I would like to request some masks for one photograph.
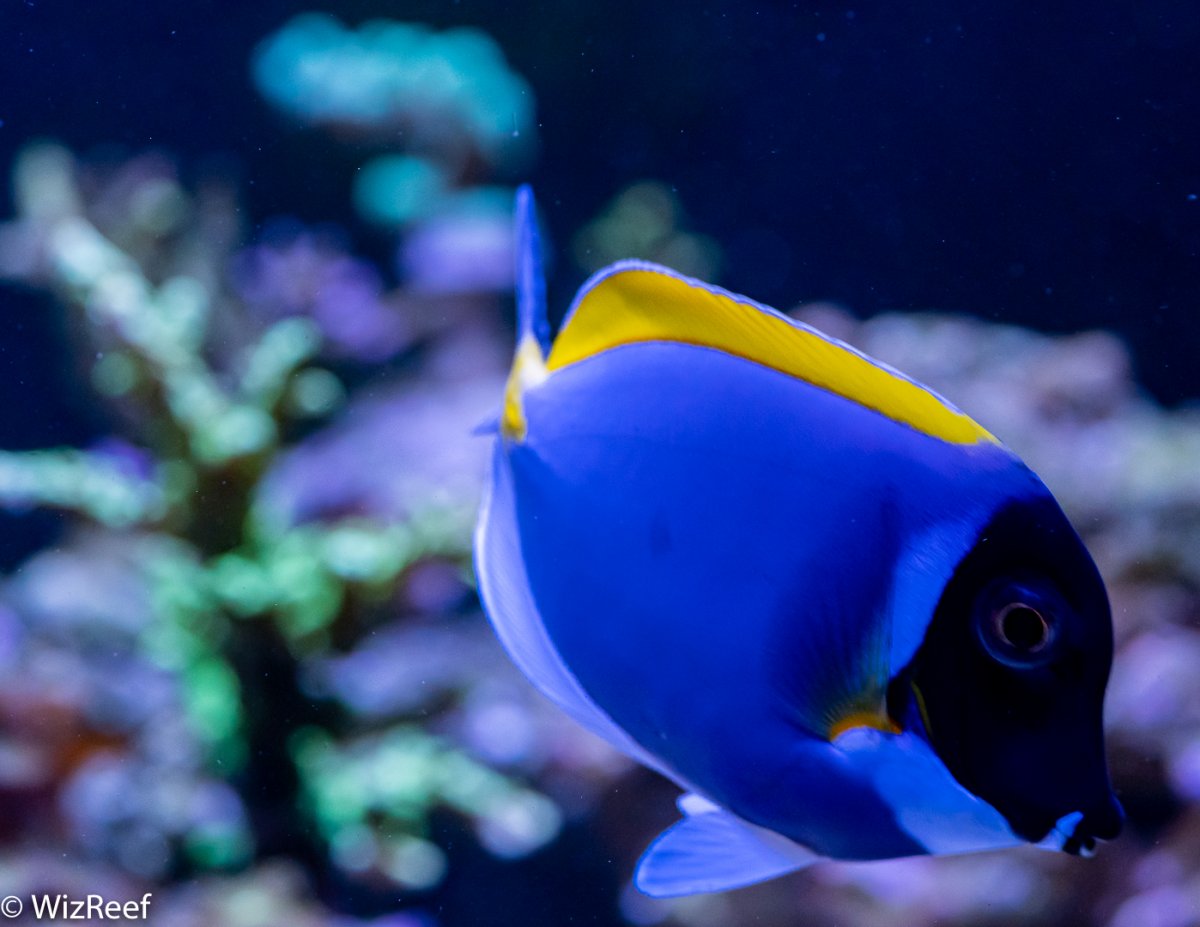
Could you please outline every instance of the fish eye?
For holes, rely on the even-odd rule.
[[[1052,658],[1058,631],[1058,623],[1051,602],[1029,590],[1007,584],[1004,588],[992,589],[979,602],[976,620],[977,635],[984,648],[993,659],[1015,668],[1027,668],[1042,665]]]
[[[1050,642],[1051,628],[1046,618],[1036,608],[1021,602],[1014,602],[1002,607],[993,617],[997,634],[1004,643],[1020,653],[1034,654],[1045,648]]]

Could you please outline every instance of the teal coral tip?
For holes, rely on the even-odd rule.
[[[500,49],[490,37],[475,29],[457,29],[436,33],[423,26],[379,19],[352,30],[326,14],[304,14],[293,19],[259,45],[253,63],[253,77],[259,89],[272,104],[297,119],[316,124],[337,124],[368,132],[403,127],[416,147],[444,145],[447,119],[491,163],[504,164],[528,154],[534,125],[533,95],[526,81],[509,68]]]

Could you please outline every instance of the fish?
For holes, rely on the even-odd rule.
[[[1086,856],[1119,833],[1124,819],[1106,765],[1101,705],[1113,656],[1112,620],[1104,582],[1079,536],[1041,479],[990,432],[937,393],[855,348],[745,297],[641,260],[620,261],[589,278],[551,338],[535,204],[527,186],[516,199],[517,348],[496,421],[491,463],[473,543],[480,599],[501,643],[531,683],[586,729],[681,787],[680,819],[654,840],[636,865],[634,885],[649,896],[667,897],[740,888],[826,860],[861,861],[973,852],[1028,845]]]

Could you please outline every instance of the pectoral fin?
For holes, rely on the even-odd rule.
[[[873,785],[880,797],[892,808],[899,826],[932,854],[963,853],[1022,845],[1026,842],[1014,833],[996,809],[961,786],[925,741],[912,732],[896,734],[861,727],[850,730],[837,737],[833,744],[849,757],[852,763]]]

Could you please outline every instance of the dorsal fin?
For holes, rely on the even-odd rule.
[[[500,429],[505,438],[522,441],[527,433],[522,399],[525,390],[543,381],[547,374],[544,359],[550,347],[550,340],[540,238],[533,194],[529,185],[523,185],[517,190],[515,207],[517,342],[514,360],[506,386]]]
[[[550,350],[550,334],[546,304],[546,294],[540,233],[536,213],[536,205],[531,187],[527,184],[517,189],[515,211],[517,323],[518,345],[528,336],[533,338],[544,356]]]
[[[580,292],[547,358],[549,373],[609,350],[641,342],[668,341],[711,348],[766,366],[846,398],[923,433],[954,444],[998,443],[990,433],[933,391],[847,345],[753,301],[653,264],[626,260],[595,275]]]

